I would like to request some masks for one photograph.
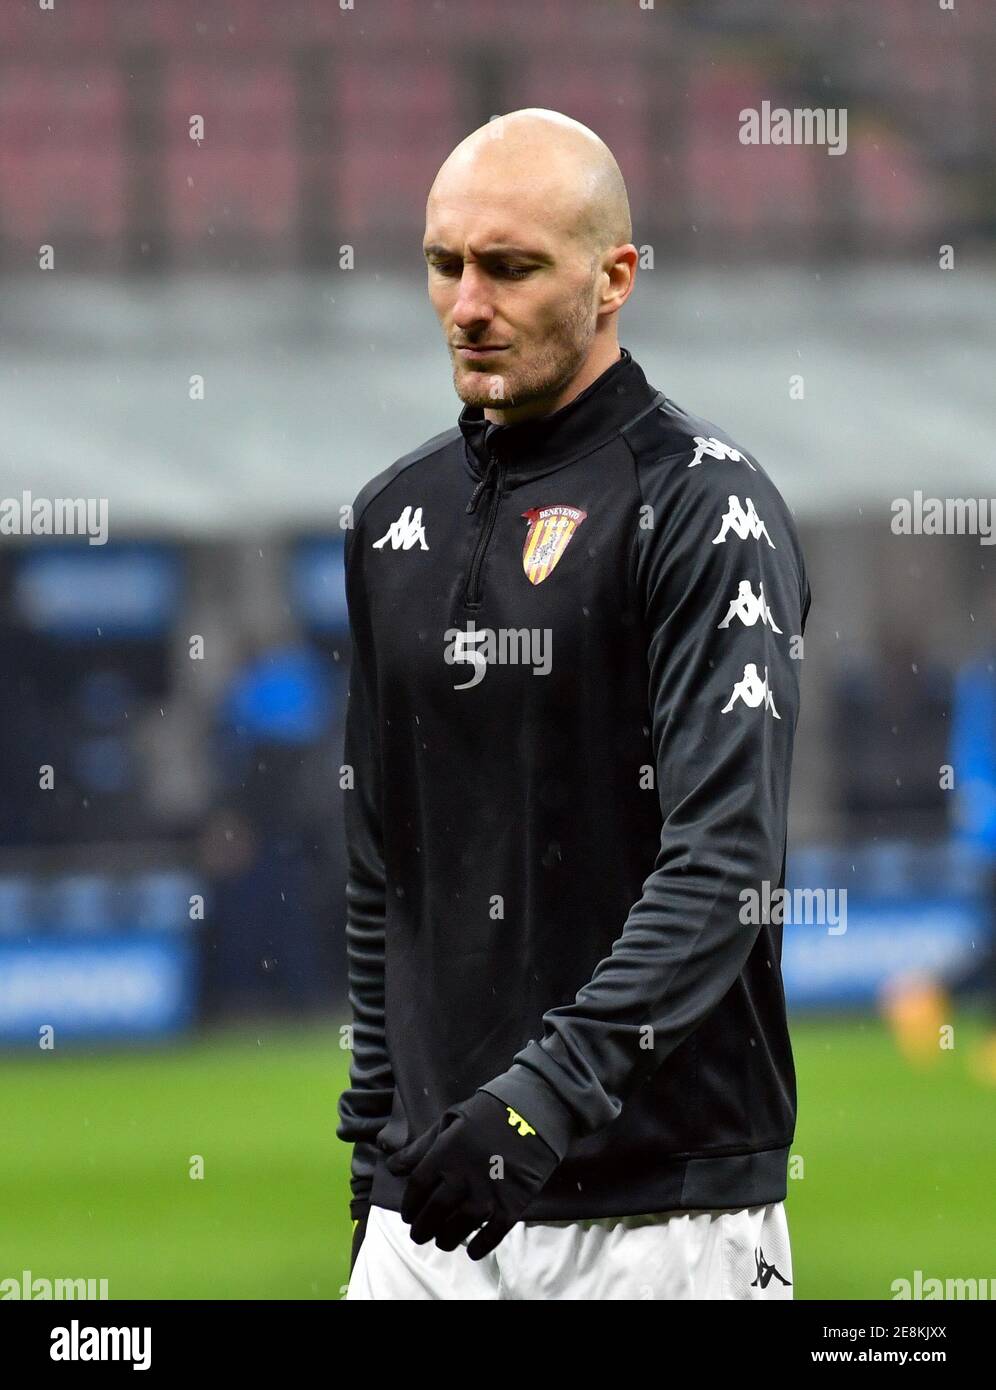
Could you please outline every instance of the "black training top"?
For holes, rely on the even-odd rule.
[[[564,1159],[526,1216],[550,1220],[763,1204],[784,1199],[797,1098],[780,969],[781,925],[758,917],[784,879],[787,811],[809,585],[792,515],[760,463],[713,424],[691,416],[653,388],[627,350],[572,403],[546,417],[497,427],[466,406],[457,425],[380,472],[357,496],[344,550],[352,652],[346,732],[347,945],[354,1024],[350,1084],[339,1101],[338,1137],[353,1143],[352,1216],[373,1203],[399,1211],[404,1180],[387,1174],[382,1158],[434,1124],[445,1109],[483,1087],[517,1110]]]

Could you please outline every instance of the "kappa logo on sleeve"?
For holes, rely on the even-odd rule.
[[[712,540],[712,544],[724,544],[728,533],[731,529],[742,541],[750,536],[757,540],[763,535],[770,548],[776,548],[755,509],[752,499],[746,497],[746,507],[742,506],[739,498],[735,495],[728,495],[728,511],[723,516],[719,532]]]
[[[693,459],[686,467],[691,468],[700,465],[706,457],[718,460],[726,459],[744,462],[753,471],[758,471],[747,457],[737,448],[726,445],[714,437],[694,436],[694,442],[696,447]]]
[[[720,630],[728,628],[734,616],[738,617],[745,626],[754,626],[759,619],[764,625],[768,625],[773,632],[780,635],[782,631],[776,624],[766,600],[763,588],[763,581],[759,581],[759,594],[755,596],[749,579],[739,581],[737,596],[730,601],[726,616],[717,626]]]
[[[564,504],[556,504],[538,508],[532,508],[520,514],[530,523],[523,547],[523,569],[531,584],[538,585],[548,578],[559,561],[576,531],[588,515],[586,511]]]
[[[372,542],[372,548],[383,548],[389,541],[392,549],[410,550],[417,542],[424,552],[429,549],[422,520],[422,508],[418,507],[413,513],[411,505],[407,505],[397,520],[392,522],[385,534],[379,540]]]
[[[768,667],[764,667],[764,677],[763,682],[758,674],[756,665],[752,663],[745,664],[743,678],[735,684],[729,699],[721,712],[725,714],[730,711],[739,699],[750,708],[756,708],[761,705],[770,710],[775,719],[781,719],[776,709],[768,681]]]

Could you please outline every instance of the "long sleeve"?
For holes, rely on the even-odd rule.
[[[659,852],[614,944],[573,1000],[544,1013],[541,1033],[517,1053],[509,1069],[482,1087],[521,1113],[562,1157],[573,1140],[596,1132],[615,1120],[629,1095],[711,1014],[741,973],[761,928],[745,920],[743,893],[783,882],[792,748],[799,707],[799,641],[809,612],[810,590],[791,515],[768,476],[735,448],[728,457],[678,455],[637,464],[641,518],[634,541],[633,578],[647,632],[649,722],[662,824]]]
[[[351,1168],[351,1215],[357,1219],[367,1211],[377,1152],[374,1141],[390,1115],[395,1084],[385,1036],[384,954],[385,950],[385,878],[381,808],[381,767],[375,715],[375,688],[361,576],[351,561],[350,530],[345,544],[346,583],[352,648],[344,742],[344,764],[352,770],[353,786],[344,791],[344,821],[347,847],[346,924],[349,994],[353,1017],[353,1042],[348,1087],[339,1099],[337,1137],[354,1144]]]

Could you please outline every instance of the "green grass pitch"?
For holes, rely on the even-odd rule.
[[[22,1269],[47,1278],[108,1278],[111,1299],[337,1299],[349,1267],[348,1147],[335,1139],[336,1105],[348,1064],[335,1027],[287,1028],[267,1023],[254,1030],[231,1031],[177,1047],[88,1053],[70,1048],[0,1057],[0,1091],[5,1101],[0,1163],[0,1278],[21,1278]],[[803,1175],[790,1181],[788,1203],[797,1299],[889,1299],[893,1279],[923,1277],[996,1278],[991,1173],[996,1134],[996,1097],[971,1077],[966,1059],[983,1026],[971,1016],[957,1016],[954,1046],[927,1072],[912,1071],[900,1058],[887,1031],[874,1019],[800,1020],[792,1024],[801,1100],[794,1154],[803,1159]],[[203,1160],[203,1179],[189,1176],[197,1155]]]

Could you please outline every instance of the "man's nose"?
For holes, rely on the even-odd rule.
[[[474,265],[465,265],[462,271],[459,288],[453,311],[453,320],[456,325],[465,330],[473,324],[490,321],[494,314],[487,277]]]

